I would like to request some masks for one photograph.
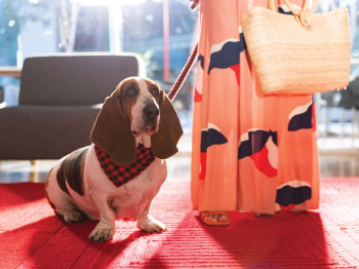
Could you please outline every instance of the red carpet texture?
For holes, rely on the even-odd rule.
[[[359,178],[330,178],[322,180],[321,191],[321,207],[319,211],[304,213],[282,212],[272,217],[256,217],[251,213],[231,213],[232,223],[229,227],[211,227],[203,225],[198,218],[198,214],[191,210],[189,182],[166,182],[154,204],[153,215],[167,225],[168,231],[160,234],[149,234],[137,230],[134,222],[118,221],[116,235],[112,241],[105,243],[91,242],[86,238],[97,222],[88,220],[80,223],[66,225],[56,216],[44,197],[44,185],[31,183],[0,185],[0,268],[133,268],[318,268],[359,268]]]

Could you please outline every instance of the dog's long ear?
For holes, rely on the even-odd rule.
[[[183,131],[179,120],[177,114],[174,109],[171,102],[165,93],[161,88],[158,101],[159,99],[160,115],[159,131],[152,135],[151,140],[151,147],[153,152],[155,156],[161,159],[165,159],[170,157],[178,152],[177,145],[178,141],[182,135]]]
[[[136,150],[135,139],[130,130],[130,122],[124,111],[122,99],[122,83],[120,83],[110,97],[107,97],[103,106],[94,124],[90,137],[91,141],[108,154],[110,155],[110,160],[118,165],[124,165],[132,163],[135,159],[136,155],[135,150]]]

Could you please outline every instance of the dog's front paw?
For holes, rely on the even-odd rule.
[[[165,225],[159,221],[149,216],[149,217],[139,219],[137,223],[137,227],[140,229],[150,233],[166,231],[167,229]]]
[[[115,232],[115,226],[113,226],[106,224],[100,222],[91,233],[89,236],[89,239],[94,241],[103,242],[110,240],[113,236]]]

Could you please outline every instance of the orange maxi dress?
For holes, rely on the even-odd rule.
[[[257,93],[255,76],[247,51],[241,28],[241,17],[251,6],[267,6],[269,0],[202,0],[200,7],[200,32],[196,82],[194,99],[193,141],[191,176],[191,189],[193,208],[202,211],[235,211],[273,214],[277,211],[291,209],[306,210],[319,208],[319,170],[316,134],[315,109],[312,95],[292,97],[262,97]],[[278,11],[287,14],[288,10],[282,1]],[[302,1],[291,0],[298,8],[302,6]]]

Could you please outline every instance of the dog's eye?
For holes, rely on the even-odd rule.
[[[151,94],[155,97],[157,97],[159,95],[159,91],[157,87],[155,87],[151,89]]]
[[[132,97],[136,95],[137,91],[133,88],[129,88],[126,92],[126,95],[130,97]]]

